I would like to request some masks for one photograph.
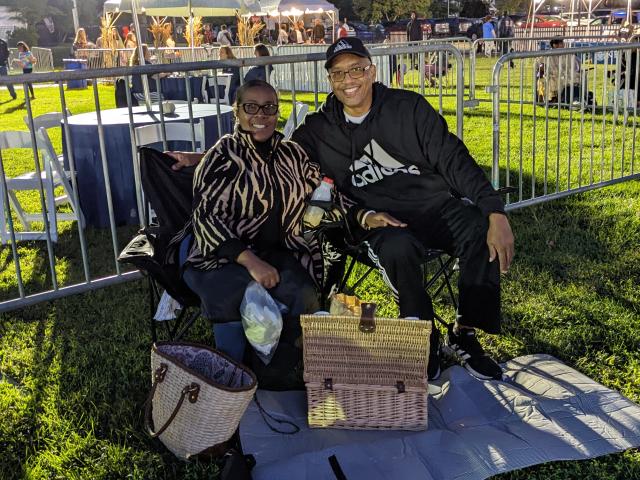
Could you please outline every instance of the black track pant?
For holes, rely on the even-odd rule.
[[[388,227],[374,230],[363,239],[368,248],[369,259],[376,265],[399,304],[401,317],[414,316],[425,319],[434,319],[434,314],[431,299],[424,289],[423,263],[426,249],[432,248],[444,250],[451,255],[459,258],[459,298],[458,321],[461,325],[479,328],[489,333],[500,333],[500,277],[498,260],[489,263],[489,253],[486,241],[488,221],[476,206],[470,205],[452,197],[439,212],[427,213],[409,222],[406,228]]]

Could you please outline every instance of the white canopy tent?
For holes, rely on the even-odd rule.
[[[211,17],[230,16],[235,16],[237,12],[241,14],[251,9],[259,9],[260,7],[257,0],[141,0],[107,0],[104,5],[104,12],[133,12],[134,7],[139,14],[144,14],[152,16],[186,17],[193,16]]]
[[[327,14],[331,21],[332,29],[332,39],[335,40],[335,22],[338,15],[338,9],[331,3],[325,0],[260,0],[260,7],[256,10],[250,9],[245,15],[259,15],[261,16],[268,15],[272,17],[287,17],[294,21],[304,14]]]
[[[139,14],[164,17],[189,17],[190,38],[194,39],[193,24],[193,16],[206,16],[210,17],[221,16],[226,17],[244,13],[252,9],[260,9],[259,5],[256,0],[209,0],[106,0],[103,9],[105,13],[127,12],[132,14],[134,24],[136,32],[138,48],[138,56],[142,66],[145,62],[138,16]],[[142,80],[147,108],[150,109],[150,96],[146,75]]]

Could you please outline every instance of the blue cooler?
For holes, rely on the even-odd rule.
[[[87,59],[63,59],[64,67],[65,71],[78,70],[87,69]],[[67,89],[82,89],[87,87],[87,80],[68,80],[67,83]]]

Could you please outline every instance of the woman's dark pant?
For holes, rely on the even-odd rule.
[[[424,289],[424,274],[422,266],[425,256],[425,249],[440,249],[458,258],[460,269],[458,283],[459,293],[458,322],[466,326],[479,328],[489,333],[500,333],[500,278],[498,260],[490,262],[487,241],[488,220],[477,207],[452,197],[439,212],[426,213],[409,222],[406,228],[389,227],[375,230],[364,239],[368,248],[369,257],[377,266],[399,304],[401,317],[414,316],[425,319],[434,319],[434,313],[431,299]]]
[[[240,306],[247,286],[253,280],[244,266],[234,263],[230,263],[217,269],[208,271],[199,270],[189,267],[185,270],[184,279],[188,286],[200,297],[205,317],[216,323],[240,322]],[[285,305],[289,308],[289,313],[283,318],[284,322],[295,322],[283,328],[283,332],[294,330],[300,333],[300,328],[298,318],[300,314],[314,312],[319,309],[317,291],[309,274],[295,258],[291,253],[278,251],[259,255],[260,257],[278,270],[281,281],[273,288],[268,290],[272,297]]]

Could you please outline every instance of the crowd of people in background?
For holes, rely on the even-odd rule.
[[[264,22],[260,17],[253,17],[250,26],[255,33],[253,44],[263,43],[268,44],[326,44],[327,35],[331,32],[331,25],[321,18],[314,18],[307,25],[303,19],[282,21],[277,17],[267,17]],[[94,43],[89,39],[86,31],[83,27],[77,30],[71,50],[72,56],[76,58],[89,58],[92,49],[116,48],[121,49],[133,49],[137,47],[137,40],[134,24],[108,28],[109,41],[104,40],[102,35],[98,36]],[[206,45],[235,46],[241,44],[235,26],[230,27],[225,24],[218,26],[206,23],[201,27],[202,44]],[[348,25],[346,17],[343,23],[335,26],[339,36],[351,36],[355,35],[353,28]],[[174,47],[176,43],[172,34],[163,46]],[[176,34],[180,35],[183,26],[176,26]]]

